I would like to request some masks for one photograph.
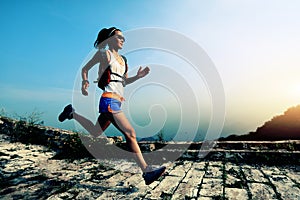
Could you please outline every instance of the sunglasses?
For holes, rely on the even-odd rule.
[[[116,35],[116,38],[124,41],[125,43],[125,38],[121,35]]]

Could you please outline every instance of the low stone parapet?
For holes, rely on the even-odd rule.
[[[156,162],[172,160],[199,160],[203,159],[218,160],[229,160],[239,162],[246,162],[255,161],[273,163],[271,162],[295,163],[300,161],[300,141],[296,140],[287,140],[283,141],[216,141],[194,142],[140,142],[139,144],[142,151],[146,153],[145,157],[150,161]],[[75,132],[37,125],[29,124],[23,121],[19,121],[4,117],[0,117],[0,133],[6,135],[9,140],[13,142],[21,142],[27,144],[35,144],[42,145],[56,152],[55,158],[66,158],[75,159],[88,157],[105,158],[109,158],[113,157],[118,158],[130,157],[130,154],[126,154],[127,148],[126,143],[121,136],[115,137],[104,137],[94,138],[89,135],[76,133]],[[281,159],[277,159],[279,156]]]

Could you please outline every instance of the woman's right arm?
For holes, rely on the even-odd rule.
[[[101,52],[97,51],[94,56],[90,59],[82,69],[81,73],[82,77],[82,86],[81,90],[83,95],[87,96],[88,95],[88,91],[87,90],[89,86],[88,75],[88,71],[95,65],[100,62],[100,53]]]

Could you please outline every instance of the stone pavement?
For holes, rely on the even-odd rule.
[[[255,199],[290,199],[288,200],[300,199],[300,168],[299,164],[280,165],[267,165],[260,163],[247,164],[222,160],[181,160],[165,163],[167,170],[164,176],[157,181],[148,186],[145,185],[139,170],[133,162],[124,160],[98,160],[90,158],[73,160],[59,160],[53,159],[55,152],[49,150],[43,146],[23,144],[21,143],[11,143],[5,140],[1,140],[0,145],[0,199],[46,199],[50,200],[63,199],[198,199],[202,200],[217,199],[236,199],[240,200]]]

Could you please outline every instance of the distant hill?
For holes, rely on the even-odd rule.
[[[255,140],[259,141],[266,140],[300,140],[300,105],[290,108],[286,111],[285,111],[283,115],[275,116],[274,118],[267,122],[262,126],[257,128],[255,132],[251,132],[245,135],[238,136],[236,135],[231,135],[225,138],[220,138],[220,140],[246,140],[244,141]]]

